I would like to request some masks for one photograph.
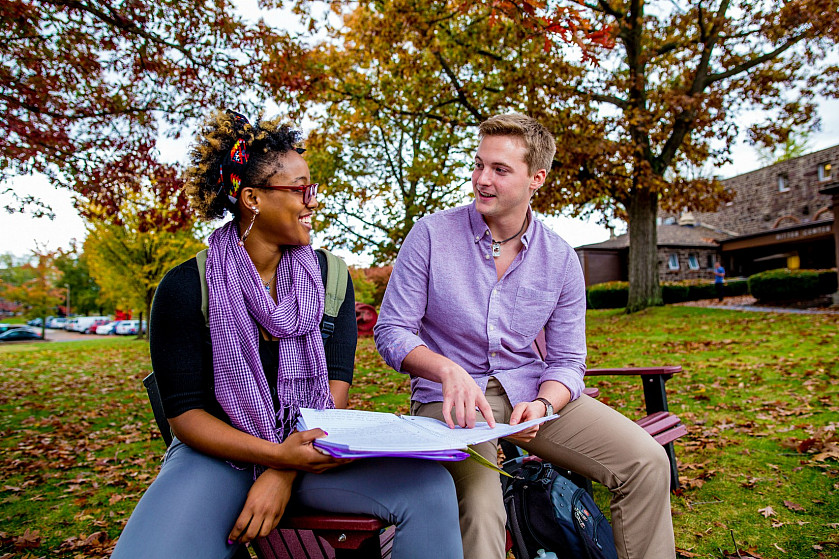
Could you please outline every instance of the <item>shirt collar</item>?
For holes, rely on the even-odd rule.
[[[468,212],[473,241],[476,245],[485,237],[491,240],[491,234],[488,227],[481,214],[476,210],[474,200],[468,207]],[[535,225],[535,221],[531,207],[528,207],[527,213],[529,222],[528,226],[521,238],[524,248],[527,249],[529,244],[530,239],[533,234]]]

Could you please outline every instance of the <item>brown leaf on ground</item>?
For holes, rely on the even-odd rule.
[[[776,514],[775,510],[770,506],[766,507],[757,511],[766,518],[777,515]]]
[[[23,535],[19,536],[8,536],[3,539],[4,543],[8,542],[17,550],[38,548],[40,546],[42,538],[38,530],[32,530],[26,529]]]
[[[802,506],[796,503],[789,501],[785,500],[783,503],[785,507],[789,509],[790,510],[798,512],[805,512],[806,509]]]
[[[722,551],[724,559],[763,559],[763,556],[757,553],[753,547],[747,550],[737,549],[733,552],[726,551]]]

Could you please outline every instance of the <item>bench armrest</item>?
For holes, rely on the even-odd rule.
[[[669,412],[665,387],[665,382],[674,374],[682,371],[682,366],[658,366],[653,367],[608,368],[588,369],[585,376],[626,375],[637,375],[641,378],[644,395],[646,410],[648,415],[658,412]]]
[[[639,375],[643,376],[650,375],[671,375],[682,371],[682,366],[655,366],[653,367],[640,367],[618,368],[599,368],[587,369],[586,376],[619,375]]]

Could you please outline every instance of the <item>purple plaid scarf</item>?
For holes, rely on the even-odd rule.
[[[254,436],[273,442],[281,442],[284,434],[294,426],[299,407],[322,409],[334,407],[329,390],[324,348],[319,326],[324,311],[324,290],[316,257],[311,246],[286,247],[277,269],[277,304],[266,292],[255,267],[245,249],[238,245],[238,231],[235,222],[229,222],[210,234],[206,274],[209,291],[209,317],[216,398],[235,427]],[[279,340],[278,392],[280,409],[273,413],[272,399],[260,359],[257,323]]]

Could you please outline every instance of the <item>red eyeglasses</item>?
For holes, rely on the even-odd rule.
[[[304,205],[308,205],[311,200],[316,196],[319,185],[319,183],[312,183],[309,184],[293,186],[279,185],[270,185],[252,186],[252,188],[258,188],[280,190],[289,190],[303,193],[303,201]]]

